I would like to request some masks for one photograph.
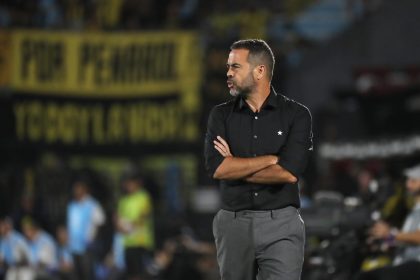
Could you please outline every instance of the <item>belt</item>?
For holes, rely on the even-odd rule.
[[[240,217],[256,217],[260,218],[269,217],[274,218],[280,216],[282,216],[295,213],[299,213],[299,209],[296,208],[292,206],[288,206],[283,208],[270,210],[250,210],[230,211],[222,209],[219,211],[221,211],[226,215],[232,216],[233,218]]]

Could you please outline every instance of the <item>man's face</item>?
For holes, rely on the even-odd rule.
[[[61,227],[58,228],[56,234],[58,243],[63,245],[68,243],[68,235],[67,230],[66,228],[61,226]]]
[[[0,221],[0,236],[4,236],[6,233],[6,227],[4,222],[2,221]]]
[[[140,186],[139,182],[137,180],[131,179],[129,179],[123,182],[123,186],[124,190],[128,193],[133,193],[139,190]]]
[[[30,225],[23,225],[22,230],[24,234],[27,238],[28,239],[32,241],[35,239],[36,235],[36,229]]]
[[[408,178],[407,178],[406,182],[406,186],[409,193],[418,196],[416,195],[420,195],[420,179]]]
[[[73,186],[73,195],[76,200],[79,200],[83,198],[87,193],[87,187],[83,184],[85,183],[80,182],[76,182]]]
[[[11,226],[10,222],[6,221],[0,221],[0,236],[4,236],[8,234],[11,230],[12,228],[12,224]]]
[[[249,50],[243,49],[235,49],[230,52],[227,63],[227,84],[231,95],[236,96],[241,95],[246,96],[252,91],[255,86],[255,80],[253,74],[253,67],[248,61]]]

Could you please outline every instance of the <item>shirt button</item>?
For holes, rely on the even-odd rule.
[[[253,194],[256,196],[258,196],[258,193],[256,192]]]
[[[253,139],[257,139],[257,135],[252,136],[255,138]]]
[[[258,116],[253,117],[255,118],[256,121],[258,118]]]

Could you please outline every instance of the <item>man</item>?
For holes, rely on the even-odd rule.
[[[369,279],[376,280],[376,279],[387,280],[395,279],[404,280],[418,279],[420,274],[420,165],[408,169],[404,172],[407,178],[406,185],[407,190],[410,195],[414,196],[415,205],[405,220],[401,230],[393,228],[390,225],[383,221],[376,222],[369,232],[372,239],[386,242],[390,245],[396,245],[401,251],[395,256],[392,267],[390,266],[362,273],[359,278],[365,280]]]
[[[274,56],[268,44],[261,40],[250,39],[238,41],[233,44],[227,62],[227,84],[231,95],[236,98],[228,102],[214,107],[209,117],[205,143],[205,157],[207,170],[213,178],[220,180],[222,208],[214,218],[213,227],[221,276],[223,280],[238,280],[257,279],[299,279],[302,270],[304,249],[304,226],[297,209],[300,207],[297,181],[305,169],[312,146],[311,117],[309,110],[302,105],[276,92],[271,86],[274,64]]]
[[[29,265],[32,264],[32,260],[29,248],[24,238],[21,234],[14,230],[12,220],[7,217],[0,220],[0,278],[5,275],[5,279],[21,279],[19,280],[33,279],[34,274]]]
[[[124,255],[125,263],[128,280],[139,280],[143,274],[145,274],[146,265],[149,259],[154,246],[153,219],[153,210],[151,198],[147,191],[143,188],[141,176],[137,173],[132,173],[123,178],[122,185],[126,193],[118,202],[117,223],[117,229],[123,235]]]
[[[90,195],[87,181],[82,179],[74,182],[73,187],[73,195],[74,199],[69,203],[67,210],[67,226],[69,237],[69,249],[73,256],[75,271],[78,279],[85,280],[94,279],[94,258],[92,251],[99,226],[103,225],[105,221],[105,216],[102,208],[98,202]]]

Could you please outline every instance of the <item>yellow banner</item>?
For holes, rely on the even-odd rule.
[[[16,101],[14,109],[16,137],[19,142],[74,145],[105,145],[124,144],[155,143],[193,142],[198,138],[199,134],[197,123],[197,116],[186,112],[185,108],[176,100],[169,100],[163,103],[139,101],[98,103],[90,103],[67,101],[63,102],[31,100]]]
[[[196,34],[187,32],[113,33],[80,33],[15,30],[12,35],[13,63],[12,88],[21,91],[37,93],[62,94],[68,96],[107,97],[174,95],[181,94],[182,103],[188,107],[197,105],[199,87],[201,76],[201,62]]]

